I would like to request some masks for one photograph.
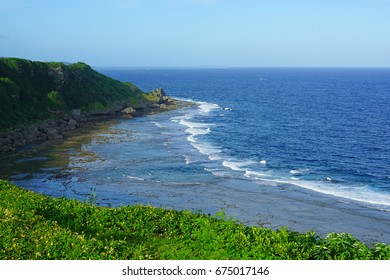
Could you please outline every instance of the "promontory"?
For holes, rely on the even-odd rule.
[[[189,104],[166,96],[162,88],[146,93],[130,82],[122,82],[106,76],[94,70],[87,64],[80,62],[72,64],[67,64],[59,62],[39,62],[16,58],[0,58],[0,152],[14,150],[18,147],[37,140],[48,140],[62,138],[65,132],[76,129],[88,121],[121,116],[128,117],[137,116],[152,112],[158,112],[177,108]]]

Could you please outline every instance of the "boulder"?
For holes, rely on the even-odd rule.
[[[73,109],[72,108],[71,113],[74,118],[75,116],[79,117],[81,114],[81,109]]]
[[[37,127],[33,127],[26,131],[25,135],[26,142],[32,142],[34,141],[46,139],[46,135],[40,131],[39,131]]]
[[[137,111],[136,110],[130,107],[128,107],[124,109],[121,111],[121,113],[126,114],[133,114]]]
[[[154,90],[151,92],[152,95],[157,97],[162,98],[165,96],[166,96],[166,94],[163,88],[159,88]]]
[[[152,109],[156,109],[160,108],[160,104],[156,103],[152,103],[147,106]]]
[[[49,128],[47,131],[47,139],[49,140],[62,139],[63,137],[57,130],[53,128]]]
[[[76,120],[72,119],[70,119],[67,124],[67,125],[69,128],[69,129],[73,130],[77,128],[78,126],[78,122]]]

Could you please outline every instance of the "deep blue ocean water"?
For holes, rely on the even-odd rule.
[[[173,140],[173,145],[182,146],[175,152],[184,156],[184,161],[174,163],[168,176],[181,177],[179,165],[186,170],[191,167],[191,176],[185,175],[186,179],[201,177],[207,172],[215,176],[240,178],[262,184],[287,184],[357,201],[382,209],[390,210],[390,69],[341,69],[260,68],[256,69],[170,69],[128,70],[99,69],[102,73],[123,81],[131,81],[145,91],[162,86],[170,96],[198,102],[196,107],[175,112],[167,119],[162,118],[153,120],[154,124],[172,139],[186,135],[187,144]]]

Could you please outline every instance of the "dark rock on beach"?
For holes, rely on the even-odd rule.
[[[0,154],[9,151],[15,151],[17,148],[32,142],[61,139],[67,137],[67,132],[75,130],[90,122],[123,117],[128,118],[140,116],[146,114],[152,114],[175,109],[186,106],[192,105],[193,103],[177,100],[167,96],[162,88],[153,91],[149,94],[159,99],[145,102],[142,106],[136,108],[121,106],[117,106],[109,111],[89,113],[80,113],[80,110],[72,110],[72,116],[62,111],[57,112],[57,118],[51,120],[47,120],[26,128],[19,128],[6,132],[0,133]]]

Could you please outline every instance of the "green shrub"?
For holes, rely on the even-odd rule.
[[[15,99],[19,99],[20,89],[18,85],[8,77],[0,77],[0,95],[6,95]]]
[[[55,111],[58,110],[63,111],[67,111],[69,110],[66,105],[61,96],[57,91],[52,91],[47,94],[48,101],[48,105],[50,109]]]
[[[146,100],[152,102],[157,102],[161,99],[159,97],[151,94],[142,94],[142,97]]]
[[[100,112],[105,110],[105,106],[99,102],[93,102],[89,104],[88,105],[86,111],[91,112]]]

